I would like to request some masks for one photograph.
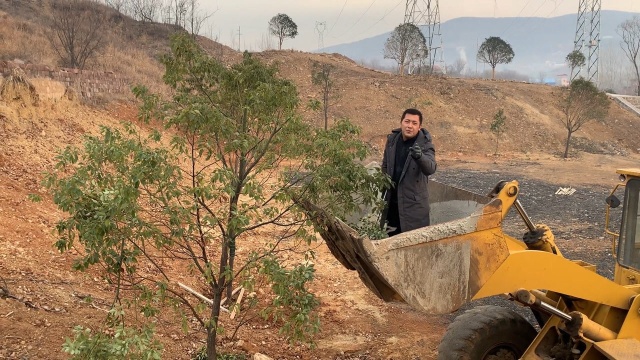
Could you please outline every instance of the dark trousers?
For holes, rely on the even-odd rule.
[[[396,235],[401,233],[400,220],[399,216],[398,203],[391,201],[389,205],[387,216],[387,224],[389,228],[394,228],[396,229],[387,233],[390,236]]]

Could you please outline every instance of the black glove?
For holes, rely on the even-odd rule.
[[[420,158],[422,155],[422,150],[419,145],[415,144],[410,149],[410,154],[412,158],[416,160]]]

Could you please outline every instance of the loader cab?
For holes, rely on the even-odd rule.
[[[640,169],[625,169],[616,171],[620,174],[621,183],[617,188],[621,186],[624,188],[624,199],[622,203],[622,213],[620,221],[620,231],[618,234],[607,231],[614,236],[615,255],[617,259],[615,269],[614,278],[615,282],[624,285],[631,285],[640,283],[640,213],[639,209],[640,193]],[[620,204],[613,192],[607,200],[608,207],[607,211],[608,215],[610,210]],[[607,215],[607,224],[611,218]]]

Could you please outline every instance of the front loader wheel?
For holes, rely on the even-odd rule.
[[[457,317],[449,327],[438,348],[438,360],[516,360],[520,358],[534,339],[537,333],[533,326],[523,317],[511,310],[498,306],[478,306]]]

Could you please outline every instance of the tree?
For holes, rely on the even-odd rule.
[[[163,4],[163,0],[130,0],[130,6],[133,18],[142,22],[155,22],[160,14]]]
[[[330,106],[331,96],[333,91],[334,85],[332,74],[335,68],[333,65],[325,63],[321,64],[314,60],[312,67],[312,83],[320,87],[320,89],[322,100],[322,105],[324,117],[324,129],[328,130],[328,110]]]
[[[631,62],[635,70],[636,80],[637,81],[636,94],[640,96],[640,66],[639,62],[640,42],[640,16],[635,15],[632,19],[625,21],[619,25],[617,31],[622,38],[621,46],[627,57]]]
[[[104,29],[107,25],[106,20],[107,16],[98,4],[82,0],[63,0],[52,3],[52,12],[51,27],[47,36],[60,60],[62,66],[83,70],[87,61],[93,57],[104,44]]]
[[[199,4],[198,0],[189,0],[188,4],[188,8],[187,17],[185,23],[184,28],[192,34],[192,36],[199,35],[202,25],[212,14],[202,12],[199,8]]]
[[[494,155],[497,155],[498,153],[499,140],[505,130],[506,119],[507,119],[504,113],[503,109],[499,109],[497,113],[494,115],[494,119],[490,126],[490,131],[495,135],[496,141],[496,146],[495,150]]]
[[[489,37],[483,42],[478,50],[477,56],[479,60],[490,65],[492,69],[492,79],[495,79],[495,69],[498,64],[507,64],[511,62],[514,56],[514,53],[510,45],[499,37]]]
[[[576,68],[579,68],[585,65],[586,59],[583,53],[577,50],[574,50],[567,55],[565,60],[570,68],[571,69],[570,80],[573,81],[574,73]]]
[[[128,1],[129,0],[105,0],[105,4],[110,7],[117,11],[117,12],[121,14],[125,14],[127,9],[126,8]]]
[[[280,13],[270,19],[269,24],[269,31],[272,35],[277,37],[279,41],[279,45],[278,49],[281,50],[282,48],[282,44],[285,38],[295,38],[298,34],[297,25],[293,21],[288,15]]]
[[[199,0],[170,0],[166,8],[167,18],[164,22],[169,22],[172,20],[174,25],[182,27],[194,36],[199,34],[203,24],[212,14],[203,12],[200,8]]]
[[[449,65],[446,67],[447,71],[447,75],[448,74],[452,76],[460,76],[464,70],[467,64],[467,63],[464,59],[458,58],[453,64]]]
[[[169,7],[168,12],[173,14],[173,24],[179,26],[183,26],[186,22],[185,18],[187,13],[188,0],[172,0],[167,7]]]
[[[292,82],[279,78],[275,67],[264,65],[245,52],[242,61],[229,68],[206,54],[189,35],[181,34],[171,39],[172,54],[161,59],[166,69],[164,80],[173,92],[171,97],[157,95],[140,86],[133,90],[141,102],[139,119],[152,126],[158,120],[167,132],[153,131],[147,138],[133,125],[126,125],[123,130],[103,128],[100,136],[88,137],[83,149],[69,148],[59,155],[58,170],[46,176],[45,183],[58,207],[69,215],[56,225],[60,238],[55,245],[61,251],[70,250],[76,241],[83,245],[82,256],[75,261],[75,268],[84,269],[100,264],[114,290],[114,315],[109,317],[110,330],[126,328],[141,314],[150,319],[160,310],[157,304],[172,303],[183,316],[188,312],[207,333],[207,359],[216,359],[216,338],[224,330],[219,323],[222,295],[235,281],[250,290],[260,282],[270,283],[271,297],[261,294],[262,314],[277,323],[292,341],[307,341],[318,329],[317,300],[306,288],[313,277],[313,264],[302,260],[284,267],[281,257],[290,250],[312,256],[309,244],[315,237],[306,213],[297,205],[301,199],[324,205],[325,210],[343,218],[362,204],[374,204],[380,188],[389,182],[377,172],[370,174],[362,163],[368,149],[358,138],[358,130],[346,120],[339,121],[327,131],[306,125],[296,113],[298,102],[296,89]],[[81,355],[84,344],[117,342],[110,349],[123,349],[120,332],[105,341],[107,331],[81,331],[74,341],[67,339],[67,349]],[[211,304],[185,292],[177,283],[175,269],[189,269],[192,276],[181,280],[213,297]],[[139,332],[147,337],[131,345],[137,352],[148,352],[149,331],[143,329]],[[120,304],[133,307],[133,316],[127,318]],[[163,142],[164,134],[172,138]]]
[[[593,120],[602,120],[607,116],[610,102],[606,94],[602,92],[590,81],[581,78],[573,81],[568,88],[563,89],[560,106],[565,118],[561,120],[567,131],[567,135],[563,157],[567,159],[569,150],[572,134],[577,131],[584,125]]]
[[[405,23],[397,26],[386,41],[384,48],[384,58],[388,59],[392,59],[396,61],[398,65],[398,71],[401,76],[404,76],[405,66],[415,62],[426,58],[428,54],[428,48],[426,45],[426,39],[420,30],[416,25],[409,23]]]

